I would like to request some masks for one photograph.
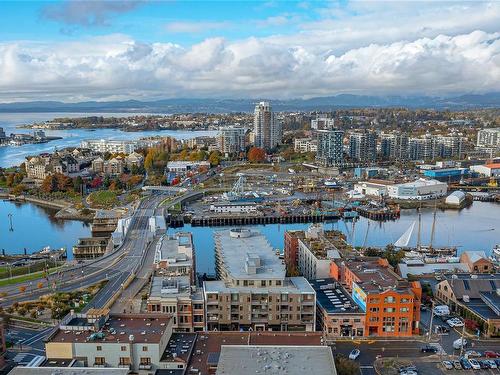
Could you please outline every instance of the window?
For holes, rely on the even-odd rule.
[[[386,303],[391,303],[395,302],[395,298],[393,296],[389,296],[385,298],[384,301]]]
[[[400,302],[403,303],[408,303],[409,301],[409,299],[407,298],[401,298]]]
[[[140,365],[150,365],[151,363],[151,359],[148,357],[141,357],[140,360]]]
[[[281,286],[282,285],[282,281],[280,280],[276,280],[276,286]]]
[[[379,310],[379,308],[377,307],[370,307],[369,311],[372,312],[378,312]]]
[[[121,346],[121,351],[126,351],[127,349],[127,347],[125,346]]]
[[[98,365],[105,365],[105,357],[95,357],[95,364]]]
[[[265,287],[266,285],[266,281],[265,280],[261,280],[261,287]]]
[[[128,357],[120,357],[119,360],[119,365],[130,365],[130,358]]]
[[[96,349],[98,351],[102,351],[102,346],[97,346]]]
[[[386,312],[390,313],[395,312],[395,309],[393,308],[384,308],[384,312]]]
[[[148,346],[143,346],[142,349],[143,353],[144,352],[148,351]]]
[[[402,307],[401,309],[400,307],[400,312],[407,312],[410,310],[406,307]]]

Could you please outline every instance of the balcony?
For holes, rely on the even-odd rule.
[[[95,368],[105,368],[106,366],[106,364],[98,363],[94,363],[93,366]]]
[[[151,364],[140,364],[139,367],[140,370],[151,370],[152,367]]]
[[[124,368],[129,369],[131,368],[130,364],[118,364],[118,368]]]

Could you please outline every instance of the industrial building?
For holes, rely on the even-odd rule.
[[[459,207],[465,202],[466,198],[466,194],[462,191],[455,191],[449,195],[445,200],[445,204],[452,206]]]
[[[500,176],[500,163],[489,163],[491,164],[479,165],[475,165],[470,167],[470,170],[475,172],[483,176],[490,177],[496,177]]]
[[[387,186],[388,194],[391,198],[406,200],[422,200],[438,198],[445,196],[447,193],[447,184],[436,180],[417,179],[419,180],[412,182],[391,185]]]

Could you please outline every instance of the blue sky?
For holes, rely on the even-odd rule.
[[[148,99],[171,97],[212,97],[291,98],[335,95],[341,93],[380,95],[452,95],[500,91],[500,2],[464,1],[238,1],[92,1],[65,0],[52,2],[34,1],[1,1],[2,26],[0,36],[0,101],[47,100],[77,101],[81,100]]]

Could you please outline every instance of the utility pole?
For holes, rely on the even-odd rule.
[[[434,312],[434,300],[432,300],[431,311],[431,315],[429,327],[428,340],[429,343],[432,335],[433,320]]]
[[[460,357],[464,356],[463,355],[464,347],[464,342],[465,326],[465,321],[462,327],[461,343],[460,350]]]

